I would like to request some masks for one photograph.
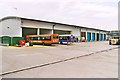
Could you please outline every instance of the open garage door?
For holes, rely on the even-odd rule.
[[[97,33],[97,41],[99,41],[99,33]]]
[[[26,38],[26,35],[36,35],[37,33],[37,29],[35,28],[27,28],[23,27],[22,30],[22,37]]]
[[[86,32],[81,32],[81,41],[84,42],[85,42],[86,38]]]
[[[50,29],[40,29],[40,34],[51,34],[52,32],[52,30]]]
[[[66,34],[71,34],[71,31],[67,31],[59,30],[54,30],[54,34],[61,34],[59,35]]]

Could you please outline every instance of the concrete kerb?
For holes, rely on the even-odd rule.
[[[7,46],[7,48],[45,48],[45,46],[31,46],[27,47],[23,46],[23,47],[11,46]]]

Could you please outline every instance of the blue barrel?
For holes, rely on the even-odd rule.
[[[95,33],[92,33],[92,41],[95,41]]]
[[[89,32],[87,32],[87,41],[90,42],[91,38],[91,33]]]
[[[100,34],[100,41],[104,40],[103,39],[103,34]]]

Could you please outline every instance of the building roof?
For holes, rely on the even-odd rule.
[[[41,20],[28,18],[21,17],[15,16],[8,16],[6,17],[5,17],[1,19],[0,18],[0,22],[7,19],[15,18],[19,19],[28,20],[40,22],[51,23],[54,25],[58,24],[61,25],[72,26],[82,28],[95,30],[108,32],[110,31],[100,29],[92,28],[85,27],[76,25],[68,24],[56,22],[48,21]]]

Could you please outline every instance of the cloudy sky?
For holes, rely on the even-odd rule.
[[[102,29],[109,30],[113,30],[118,29],[118,1],[120,0],[1,0],[0,3],[0,18],[2,18],[6,16],[18,16],[28,18],[38,19],[42,20],[51,21],[57,22],[70,24],[82,26],[87,27]]]

